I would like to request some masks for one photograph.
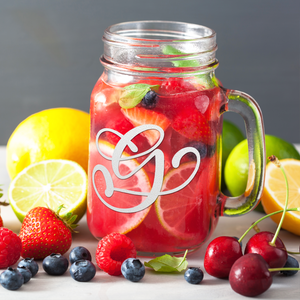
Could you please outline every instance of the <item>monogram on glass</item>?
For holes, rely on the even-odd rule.
[[[178,22],[156,21],[142,21],[116,24],[106,29],[103,36],[104,52],[100,60],[104,67],[104,71],[92,91],[90,108],[91,122],[89,168],[88,174],[89,180],[87,218],[89,229],[94,236],[99,239],[112,232],[120,232],[132,239],[140,255],[181,254],[187,249],[193,251],[199,248],[210,236],[216,226],[220,216],[239,216],[253,209],[261,195],[264,181],[265,161],[264,129],[261,111],[254,99],[242,92],[224,88],[215,75],[218,62],[215,56],[217,48],[215,31],[203,26]],[[221,172],[222,116],[225,111],[237,112],[244,118],[248,142],[249,156],[249,169],[252,170],[245,193],[238,197],[228,197],[220,192]]]

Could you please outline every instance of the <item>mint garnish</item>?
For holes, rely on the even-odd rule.
[[[159,87],[159,85],[138,84],[132,84],[132,85],[125,86],[123,91],[119,100],[119,104],[121,107],[126,109],[135,107],[137,105],[141,102],[143,98],[147,93],[149,91],[152,89],[155,89]]]
[[[180,60],[176,61],[172,61],[173,65],[176,67],[199,67],[200,65],[198,61],[196,60]],[[178,55],[187,54],[169,45],[166,45],[162,50],[163,54],[168,55]]]
[[[180,272],[186,269],[188,264],[186,257],[188,251],[187,249],[183,257],[174,257],[167,254],[164,255],[151,260],[148,262],[144,262],[144,265],[153,269],[158,272]]]

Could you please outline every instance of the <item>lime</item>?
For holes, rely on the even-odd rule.
[[[74,161],[80,164],[87,173],[88,159],[89,127],[89,114],[83,111],[71,108],[51,108],[36,113],[28,117],[19,124],[13,132],[10,137],[7,144],[7,149],[6,162],[8,172],[12,180],[23,169],[31,164],[41,161],[51,159],[65,159]]]
[[[222,143],[222,190],[225,189],[224,170],[226,161],[229,155],[233,148],[245,138],[243,134],[239,128],[234,124],[230,121],[224,120],[223,122]]]
[[[238,196],[244,193],[246,189],[248,177],[248,145],[247,140],[243,140],[232,150],[227,160],[225,165],[224,176],[226,184],[232,196]],[[300,155],[294,146],[286,141],[278,137],[270,135],[265,135],[266,153],[266,157],[274,155],[279,159],[292,158],[300,160]]]
[[[80,165],[73,161],[53,159],[39,162],[31,165],[24,169],[11,181],[8,192],[9,201],[13,210],[21,223],[29,210],[37,206],[48,207],[55,211],[63,203],[64,207],[61,211],[61,217],[70,212],[77,216],[76,223],[80,220],[86,210],[87,182],[87,175],[85,171]]]

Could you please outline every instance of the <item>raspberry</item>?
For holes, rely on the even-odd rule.
[[[121,275],[121,266],[123,262],[128,258],[136,258],[136,250],[134,245],[132,241],[126,236],[122,234],[118,233],[111,233],[103,238],[103,239],[99,241],[96,252],[96,260],[97,264],[102,270],[110,275],[115,276]]]
[[[0,215],[0,227],[3,227],[3,221]]]
[[[1,229],[0,227],[0,269],[6,268],[13,265],[17,262],[20,257],[21,252],[22,248],[22,244],[21,240],[15,233],[10,230],[6,228],[2,227]]]

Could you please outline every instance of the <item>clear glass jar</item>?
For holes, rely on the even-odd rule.
[[[215,32],[207,27],[193,24],[164,21],[141,21],[116,24],[106,29],[103,36],[104,46],[104,53],[100,60],[105,69],[92,91],[90,110],[91,119],[87,221],[91,233],[99,239],[112,232],[124,233],[132,239],[140,255],[182,254],[187,248],[190,252],[197,249],[209,238],[217,223],[219,215],[235,216],[244,214],[254,207],[262,191],[265,164],[264,131],[261,111],[255,101],[248,95],[238,91],[225,89],[215,75],[218,62],[215,56],[217,48]],[[222,114],[227,111],[234,111],[241,114],[245,120],[249,149],[249,162],[253,171],[249,180],[250,186],[244,194],[236,198],[227,197],[220,192],[221,158]]]

